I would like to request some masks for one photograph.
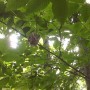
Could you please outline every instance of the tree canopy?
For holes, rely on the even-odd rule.
[[[88,2],[87,4],[85,0],[0,0],[0,89],[5,88],[9,88],[12,90],[81,90],[79,89],[85,90],[82,88],[87,88],[87,90],[90,90],[90,56],[89,58],[90,52],[90,5]],[[80,86],[83,85],[82,87]]]

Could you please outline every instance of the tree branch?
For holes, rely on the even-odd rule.
[[[50,51],[41,45],[39,43],[38,46],[42,47],[42,48],[53,55],[59,59],[66,65],[70,67],[74,70],[84,76],[82,77],[85,78],[90,79],[90,78],[80,71],[75,68],[71,65],[67,63],[64,59],[54,53]],[[25,35],[21,33],[16,29],[13,27],[11,27],[12,29],[19,33],[20,33],[21,36],[26,37]],[[1,21],[0,22],[7,26],[7,24],[5,22]]]
[[[10,28],[12,29],[20,34],[21,36],[26,37],[26,36],[13,27]],[[7,26],[8,25],[4,22],[0,20],[0,22]]]
[[[42,46],[43,45],[38,44],[38,45],[48,52],[50,53],[59,59],[66,65],[70,67],[77,72],[83,75],[83,78],[87,78],[90,79],[90,78],[80,71],[75,68],[71,65],[66,62],[65,60],[54,53],[49,51],[49,50]]]

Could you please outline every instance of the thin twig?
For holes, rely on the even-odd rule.
[[[90,79],[90,78],[80,71],[78,70],[74,67],[66,62],[65,60],[54,53],[50,51],[41,45],[39,43],[38,46],[42,47],[42,48],[53,55],[59,59],[66,65],[70,67],[76,71],[77,72],[83,75],[84,77],[82,78],[85,78]],[[21,36],[26,37],[25,35],[21,33],[16,29],[13,27],[11,27],[12,29],[19,33],[21,34],[19,35],[23,35]],[[2,21],[0,21],[2,23],[7,26],[7,24]]]
[[[84,77],[82,78],[86,78],[90,79],[90,78],[80,71],[78,70],[74,67],[66,62],[65,60],[54,53],[50,51],[41,45],[39,43],[38,45],[48,52],[50,53],[59,59],[66,65],[70,67],[76,71],[77,72],[83,75]]]
[[[12,29],[19,33],[21,36],[26,37],[26,36],[13,27],[10,28]],[[8,26],[6,23],[0,20],[0,22],[7,26]]]
[[[61,51],[62,39],[61,34],[62,24],[59,29],[58,29],[60,41],[59,44],[60,42],[59,51],[59,57],[63,56],[62,55]]]

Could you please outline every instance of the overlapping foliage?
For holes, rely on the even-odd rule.
[[[83,77],[87,78],[86,77],[86,75],[83,69],[84,67],[89,65],[90,47],[90,34],[89,36],[90,30],[90,9],[90,4],[88,4],[83,0],[0,0],[0,33],[5,35],[5,39],[0,39],[0,88],[6,87],[22,90],[80,90],[77,83],[78,78]],[[11,48],[8,40],[10,35],[17,32],[20,34],[18,46],[16,49]],[[39,37],[41,38],[39,43],[37,46],[33,46],[29,45],[28,38],[32,32],[36,33],[41,36]],[[63,44],[65,44],[65,39],[69,39],[66,49]],[[51,46],[50,42],[53,42]],[[62,26],[61,28],[59,27]],[[78,49],[75,48],[80,48]]]

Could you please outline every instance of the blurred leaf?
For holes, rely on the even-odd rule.
[[[7,25],[9,30],[11,28],[14,22],[14,18],[12,17],[11,16],[8,20]]]
[[[64,23],[67,17],[68,13],[68,11],[67,0],[56,0],[58,1],[54,0],[50,0],[52,1],[52,10],[55,17],[61,24],[65,24]]]
[[[86,22],[89,18],[90,16],[90,4],[85,4],[81,7],[80,11],[81,15],[81,18],[84,19],[82,20]]]
[[[68,15],[69,17],[74,13],[78,12],[79,4],[70,2],[69,4],[68,2]]]
[[[24,25],[25,21],[23,20],[18,20],[16,23],[16,27],[19,27],[20,28]]]
[[[27,5],[27,12],[30,13],[30,14],[43,9],[48,5],[50,0],[37,0],[39,1],[35,0],[30,0],[28,4]]]
[[[16,70],[15,74],[16,73],[19,74],[23,72],[23,69],[20,65]]]
[[[6,6],[5,6],[4,2],[0,2],[0,13],[4,13],[5,11]]]
[[[9,80],[9,84],[13,87],[15,87],[15,82],[16,84],[15,80],[15,76],[13,76],[15,75],[11,76]]]
[[[45,28],[47,28],[47,21],[44,19],[38,16],[35,16],[36,23],[42,27]]]
[[[30,31],[31,28],[27,26],[22,29],[25,35],[28,31]]]
[[[7,2],[7,6],[6,10],[8,11],[13,10],[15,10],[21,7],[26,5],[28,1],[29,0],[8,0]]]
[[[48,32],[49,33],[53,31],[53,29],[49,29]]]
[[[5,87],[5,86],[9,81],[9,77],[5,77],[1,79],[0,80],[0,87],[3,87],[1,88]]]

